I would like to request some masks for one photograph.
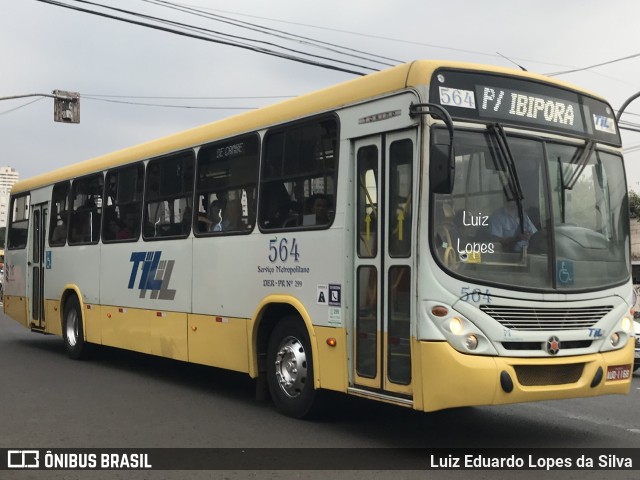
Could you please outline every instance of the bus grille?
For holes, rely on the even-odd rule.
[[[502,342],[502,346],[506,350],[533,351],[544,350],[546,342]],[[563,341],[559,342],[559,348],[563,350],[572,349],[578,349],[589,348],[592,344],[592,340],[575,340],[571,341]]]
[[[573,330],[593,327],[597,322],[613,309],[613,306],[586,307],[576,308],[531,308],[525,307],[480,305],[480,309],[505,327],[514,330],[532,331],[541,330]]]
[[[557,385],[576,383],[581,377],[584,367],[584,363],[575,363],[577,364],[555,365],[522,365],[514,367],[519,383],[524,386],[534,386]]]

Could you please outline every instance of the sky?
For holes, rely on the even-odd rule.
[[[31,0],[0,0],[0,166],[14,166],[23,179],[83,160],[180,131],[357,77],[354,73],[328,69],[218,43],[190,38]],[[415,59],[445,59],[505,66],[520,65],[530,71],[547,74],[577,69],[581,71],[555,76],[605,97],[615,110],[640,90],[640,43],[637,38],[640,3],[636,0],[539,0],[535,2],[512,0],[348,0],[176,0],[168,3],[155,0],[95,0],[95,3],[208,29],[196,33],[203,36],[216,32],[261,40],[333,59],[339,58],[361,66],[354,66],[319,60],[349,70],[381,69]],[[50,94],[54,89],[81,93],[81,120],[78,125],[53,122],[53,99],[40,96],[8,100],[4,97],[33,94]],[[640,191],[640,133],[622,130],[629,188]],[[360,51],[367,59],[348,57],[304,43],[281,38],[286,33]],[[129,19],[131,15],[72,0],[58,0],[62,3]],[[214,20],[211,15],[252,26],[279,30],[278,37]],[[621,120],[640,125],[640,98],[628,106]],[[199,10],[198,16],[168,7],[167,3],[194,11]],[[152,22],[136,16],[137,21]]]

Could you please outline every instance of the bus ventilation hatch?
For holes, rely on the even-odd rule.
[[[576,364],[554,365],[520,365],[514,367],[519,383],[524,386],[536,386],[559,385],[575,383],[579,380],[582,375],[585,363],[574,363]]]

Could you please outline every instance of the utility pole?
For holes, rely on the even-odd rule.
[[[80,94],[77,92],[72,92],[59,90],[55,90],[50,94],[34,93],[3,97],[0,97],[0,101],[32,97],[46,97],[54,99],[54,122],[73,123],[80,123]]]

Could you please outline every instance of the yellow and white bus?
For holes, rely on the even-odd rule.
[[[544,76],[508,69],[450,62],[416,61],[274,105],[63,168],[16,184],[12,190],[5,272],[4,312],[32,331],[60,335],[71,358],[82,358],[93,343],[243,372],[267,386],[278,409],[296,418],[308,415],[321,388],[427,411],[456,407],[629,393],[634,353],[628,203],[620,136],[611,107],[599,97]]]

